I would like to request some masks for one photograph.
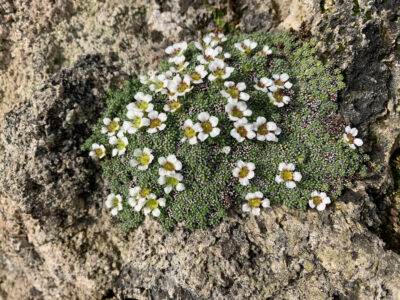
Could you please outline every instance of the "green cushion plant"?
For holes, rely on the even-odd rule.
[[[129,230],[138,226],[146,215],[159,220],[165,230],[172,230],[179,222],[189,229],[204,228],[218,224],[230,209],[258,215],[261,210],[274,205],[283,204],[291,208],[305,209],[308,205],[319,210],[338,197],[355,176],[367,172],[362,162],[369,157],[362,154],[362,141],[356,137],[357,129],[346,126],[338,114],[337,93],[344,88],[343,77],[329,62],[323,64],[316,56],[316,40],[303,41],[287,32],[276,34],[257,32],[253,34],[240,34],[229,36],[221,34],[208,34],[201,42],[179,43],[167,48],[168,60],[161,64],[161,70],[131,80],[123,89],[109,92],[106,97],[107,109],[83,147],[99,160],[110,183],[111,192],[105,204],[121,220],[122,229]]]

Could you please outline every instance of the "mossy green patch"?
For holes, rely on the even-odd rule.
[[[225,88],[222,82],[203,79],[204,83],[196,85],[186,96],[178,98],[182,106],[175,112],[167,112],[166,130],[151,134],[147,133],[147,128],[142,128],[132,135],[126,134],[129,141],[126,153],[121,156],[111,157],[113,146],[109,144],[109,137],[101,132],[103,117],[126,119],[127,105],[134,101],[134,95],[139,91],[153,96],[154,110],[161,112],[168,100],[168,95],[153,92],[136,78],[126,84],[123,89],[110,91],[106,98],[107,110],[94,128],[93,134],[86,142],[82,149],[90,150],[93,143],[104,144],[108,154],[101,162],[105,176],[109,178],[111,192],[123,196],[123,209],[118,215],[122,223],[122,230],[130,230],[139,226],[144,217],[143,212],[138,212],[128,205],[129,189],[134,186],[146,187],[159,198],[166,198],[166,207],[160,207],[161,213],[159,220],[165,230],[172,230],[178,223],[182,223],[189,229],[204,228],[217,225],[230,209],[240,210],[240,205],[248,192],[260,191],[271,200],[272,205],[284,204],[292,208],[305,209],[313,191],[325,191],[333,201],[338,198],[344,188],[361,169],[364,159],[359,150],[353,150],[342,141],[342,132],[337,132],[337,127],[345,127],[342,123],[333,124],[326,122],[332,114],[338,114],[338,106],[335,100],[338,91],[344,88],[343,77],[329,62],[325,64],[318,60],[315,47],[318,40],[300,41],[289,33],[271,34],[262,31],[250,35],[242,34],[227,36],[227,40],[219,45],[232,56],[224,61],[235,70],[227,80],[245,83],[250,98],[246,103],[253,113],[247,120],[254,123],[259,115],[276,123],[282,130],[278,142],[271,142],[247,139],[240,144],[230,134],[233,124],[224,108],[228,101],[220,93]],[[266,93],[254,89],[255,79],[284,73],[289,74],[293,87],[287,92],[291,99],[289,105],[279,108],[271,103]],[[182,163],[184,191],[174,191],[168,194],[164,192],[164,186],[158,184],[159,170],[158,158],[174,154]],[[199,113],[204,111],[219,119],[218,127],[222,131],[219,135],[194,145],[181,141],[185,137],[190,138],[195,133],[190,129],[184,130],[183,123],[190,118],[196,124]],[[276,183],[275,178],[279,174],[278,165],[282,162],[296,164],[296,170],[302,174],[302,179],[294,189],[289,189],[283,184]],[[248,186],[243,186],[233,177],[232,172],[238,160],[256,164],[255,175]],[[129,164],[135,149],[152,148],[154,157],[147,170],[141,171]],[[189,64],[186,73],[190,74],[199,63],[196,57],[202,53],[190,43],[184,54]],[[258,46],[245,56],[233,46],[247,38],[257,42]],[[267,44],[274,52],[269,57],[256,54]],[[160,71],[167,71],[172,64],[163,62]],[[232,150],[226,155],[221,149],[228,145]],[[168,182],[174,186],[178,182]]]

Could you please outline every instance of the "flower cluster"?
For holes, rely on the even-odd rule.
[[[159,217],[161,212],[159,207],[164,207],[166,204],[166,198],[159,198],[147,188],[141,188],[139,185],[133,188],[130,188],[129,193],[130,196],[126,202],[137,212],[143,211],[144,215],[148,215],[150,213],[155,217]],[[184,190],[184,186],[181,182],[183,177],[179,172],[182,168],[182,163],[177,159],[175,155],[171,154],[166,157],[158,157],[158,163],[160,163],[158,184],[165,185],[164,192],[168,195],[174,188],[178,191]],[[130,165],[137,168],[142,171],[147,170],[154,158],[151,151],[148,147],[143,149],[135,149],[134,154],[135,158],[130,161]],[[106,207],[112,209],[112,215],[116,215],[122,208],[123,199],[121,195],[110,194],[107,199],[106,203]]]
[[[298,97],[296,93],[304,93],[308,91],[298,80],[294,89],[292,82],[300,72],[286,66],[283,59],[285,51],[276,46],[272,39],[263,39],[256,36],[236,37],[229,40],[222,33],[210,33],[197,42],[192,43],[182,42],[176,43],[164,49],[169,58],[160,71],[150,71],[137,79],[122,106],[123,111],[109,110],[96,131],[101,132],[101,138],[93,139],[88,148],[90,157],[103,160],[112,176],[122,176],[115,181],[127,181],[123,189],[116,189],[113,181],[112,192],[106,199],[105,206],[110,209],[113,216],[117,215],[123,220],[150,215],[159,219],[161,223],[186,221],[195,222],[201,226],[210,224],[223,215],[219,195],[239,195],[243,212],[259,215],[262,209],[270,206],[270,199],[274,202],[282,201],[303,207],[306,203],[321,212],[331,201],[326,192],[327,188],[309,181],[311,174],[308,163],[314,156],[303,163],[302,155],[308,151],[308,141],[296,144],[296,150],[289,149],[294,137],[304,138],[313,128],[313,124],[304,129],[305,133],[298,130],[289,113],[295,110],[301,115],[305,97]],[[346,143],[352,150],[363,145],[356,129],[347,126],[344,134],[327,141],[331,143]],[[213,220],[206,224],[198,217],[183,218],[184,213],[201,214]],[[211,179],[220,190],[206,185]],[[208,208],[200,203],[207,196]],[[274,72],[269,72],[265,66],[274,66]],[[343,146],[336,148],[348,152],[352,152]],[[278,58],[282,61],[282,66],[273,61]],[[336,194],[331,191],[330,195],[334,201]],[[300,105],[289,105],[295,100]],[[210,160],[204,160],[204,155],[209,155]]]
[[[178,191],[184,191],[184,186],[181,182],[183,177],[180,173],[176,172],[182,170],[182,163],[177,159],[175,155],[171,154],[166,157],[159,157],[158,162],[160,164],[159,173],[160,176],[157,182],[161,185],[165,185],[164,192],[168,195],[174,188]]]
[[[161,213],[159,207],[163,207],[167,204],[165,198],[159,198],[147,188],[142,188],[139,186],[129,189],[129,193],[130,197],[128,199],[128,203],[136,212],[140,212],[142,210],[145,215],[148,215],[150,213],[155,217],[159,217]]]

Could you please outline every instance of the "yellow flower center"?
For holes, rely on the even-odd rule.
[[[194,137],[196,134],[195,130],[193,128],[189,127],[186,127],[184,133],[185,137],[189,139]]]
[[[245,128],[246,127],[241,127],[243,126],[237,128],[237,130],[238,134],[242,137],[246,137],[248,132],[247,131]]]
[[[280,86],[284,86],[284,82],[280,79],[278,79],[274,81],[275,85]]]
[[[146,198],[150,193],[150,190],[146,188],[142,189],[141,190],[139,193],[139,194],[142,198]]]
[[[175,168],[174,164],[170,162],[166,162],[163,166],[164,169],[168,171],[174,171],[175,169]]]
[[[345,140],[345,143],[349,144],[353,144],[355,139],[355,138],[352,134],[348,133],[347,136],[348,140],[349,141]]]
[[[155,89],[158,90],[163,88],[164,86],[163,82],[162,81],[159,81],[155,82]]]
[[[137,107],[141,110],[145,111],[148,108],[149,104],[147,101],[143,100],[142,101],[138,101],[137,103]]]
[[[144,166],[148,165],[150,162],[150,155],[145,153],[144,153],[140,155],[139,159],[139,163]]]
[[[218,69],[214,71],[213,75],[221,79],[226,73],[224,69]]]
[[[267,125],[265,124],[263,124],[259,126],[257,130],[257,133],[261,135],[267,135],[269,132],[267,128]]]
[[[312,199],[313,203],[317,206],[322,203],[322,198],[318,196],[314,196],[316,197],[312,197]]]
[[[283,94],[280,92],[274,92],[273,96],[276,102],[278,102],[278,103],[283,101]]]
[[[168,107],[169,105],[170,110],[177,110],[181,105],[181,103],[175,100],[170,101],[168,103]]]
[[[211,123],[208,121],[203,121],[201,124],[201,126],[203,130],[204,133],[207,134],[211,132],[212,132],[213,128]]]
[[[265,88],[265,84],[264,84],[260,81],[258,81],[257,84],[257,86],[261,88]]]
[[[176,57],[178,54],[179,56],[179,54],[181,50],[181,48],[176,48],[172,54],[173,57]]]
[[[261,198],[253,198],[249,200],[249,206],[252,208],[256,208],[260,207],[261,203]]]
[[[189,85],[186,83],[182,81],[179,85],[177,89],[178,91],[178,92],[182,93],[189,88]]]
[[[183,62],[177,66],[177,71],[181,72],[182,71],[186,70],[185,63],[186,62]]]
[[[239,176],[240,178],[244,178],[247,177],[250,171],[248,168],[248,167],[245,166],[244,168],[243,166],[239,172]]]
[[[140,116],[135,116],[132,121],[132,123],[133,127],[138,128],[136,129],[140,128],[141,123],[142,119]]]
[[[94,150],[95,154],[99,157],[101,157],[104,153],[104,151],[100,148],[98,148]]]
[[[112,207],[117,208],[119,204],[119,199],[116,197],[114,197],[112,201]]]
[[[178,185],[179,181],[179,180],[174,177],[167,177],[166,180],[167,185],[174,186]]]
[[[201,80],[201,75],[197,72],[192,72],[191,74],[190,72],[190,77],[195,81]]]
[[[149,199],[146,203],[146,207],[147,207],[152,210],[154,210],[158,207],[159,203],[158,203],[157,199]]]
[[[150,121],[150,128],[157,128],[161,126],[162,125],[162,121],[160,119],[156,118],[151,120]]]
[[[122,140],[123,139],[118,139],[117,144],[117,148],[118,150],[122,150],[124,149],[126,145],[125,144]]]
[[[249,54],[251,53],[251,48],[243,43],[242,42],[242,46],[241,44],[242,48],[246,51],[244,53],[248,55]]]
[[[243,112],[236,106],[235,105],[231,112],[231,115],[234,117],[239,118],[239,119],[243,117],[244,113],[243,115]]]
[[[119,127],[119,125],[117,121],[112,121],[112,123],[111,121],[107,127],[107,130],[110,132],[115,132]]]
[[[226,91],[231,97],[235,99],[239,97],[240,93],[240,91],[237,87],[233,86],[234,87],[231,87]]]
[[[283,180],[288,181],[292,181],[294,176],[293,177],[293,172],[289,170],[284,170],[281,172],[281,176]]]

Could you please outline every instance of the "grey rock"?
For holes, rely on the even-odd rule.
[[[377,2],[359,1],[359,13],[353,1],[324,2],[322,14],[320,1],[285,1],[281,2],[237,1],[234,11],[243,14],[239,26],[247,31],[295,27],[306,19],[310,31],[319,38],[323,59],[330,60],[344,71],[347,86],[338,99],[345,120],[358,128],[375,161],[383,165],[383,173],[376,175],[371,173],[365,181],[358,182],[325,212],[295,211],[282,207],[273,207],[257,218],[246,216],[235,210],[217,227],[190,233],[179,227],[171,234],[163,233],[156,222],[146,220],[138,230],[128,234],[122,233],[103,206],[106,189],[99,167],[79,148],[104,108],[102,99],[106,90],[118,86],[126,76],[156,66],[166,45],[183,37],[188,40],[200,36],[194,29],[199,22],[212,19],[209,7],[200,0],[189,5],[181,1],[138,3],[99,1],[90,8],[87,3],[73,2],[74,6],[51,1],[45,4],[52,9],[56,23],[48,20],[33,9],[25,23],[13,22],[27,11],[28,5],[22,1],[2,1],[0,6],[8,28],[1,36],[11,41],[4,47],[5,59],[0,58],[0,68],[7,69],[6,75],[0,74],[1,83],[7,83],[2,94],[18,103],[15,91],[21,92],[24,100],[9,109],[1,124],[0,187],[0,226],[6,230],[0,230],[0,296],[9,299],[99,299],[103,298],[136,299],[400,299],[400,256],[387,248],[378,235],[383,222],[380,211],[389,205],[379,200],[393,187],[388,166],[390,156],[399,146],[399,114],[386,112],[387,102],[399,104],[399,26],[395,1]],[[26,73],[20,71],[25,56],[29,67]],[[33,45],[33,52],[23,56],[26,45]],[[32,81],[24,76],[37,73],[38,79]],[[94,52],[100,55],[81,55]],[[213,29],[209,23],[206,30]]]
[[[1,181],[6,193],[18,201],[24,212],[29,214],[47,224],[49,230],[54,230],[56,226],[81,219],[85,219],[87,207],[93,205],[97,185],[99,185],[100,177],[94,174],[100,171],[80,148],[82,144],[89,135],[91,131],[90,127],[95,123],[104,107],[103,94],[110,88],[115,88],[117,83],[123,80],[123,74],[117,71],[114,67],[107,65],[99,55],[93,56],[88,55],[78,60],[73,68],[62,71],[47,82],[35,92],[30,100],[19,104],[4,116],[5,125],[2,136],[2,143],[5,149],[5,155],[1,160],[2,176]]]

